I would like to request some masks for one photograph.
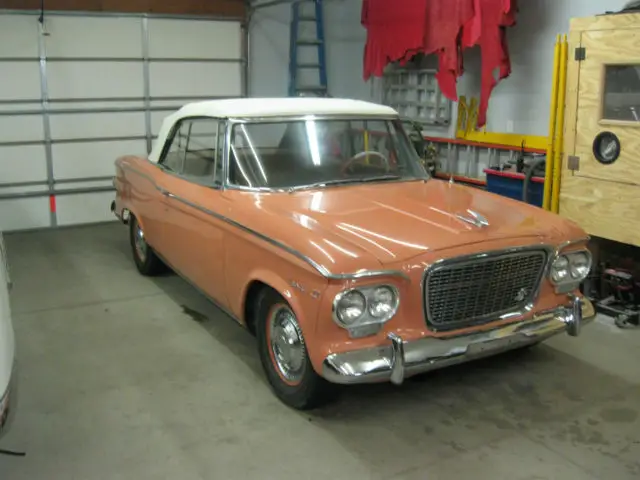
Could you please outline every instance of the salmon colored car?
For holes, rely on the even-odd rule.
[[[312,408],[331,398],[335,385],[387,381],[398,384],[412,375],[534,344],[562,332],[577,336],[583,323],[594,318],[594,308],[578,288],[592,267],[585,232],[571,222],[534,206],[428,176],[394,109],[366,102],[326,98],[249,98],[190,103],[165,119],[149,157],[126,156],[116,159],[114,214],[129,226],[134,261],[141,274],[152,275],[169,265],[256,336],[259,355],[271,388],[284,403],[299,409]]]

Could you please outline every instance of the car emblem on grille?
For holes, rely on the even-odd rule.
[[[471,224],[475,226],[480,228],[489,226],[489,223],[487,219],[477,212],[473,211],[474,210],[467,209],[468,216],[460,214],[456,215],[458,219]]]
[[[516,294],[514,298],[514,299],[516,302],[520,302],[524,301],[527,297],[528,293],[529,293],[527,288],[521,288]]]

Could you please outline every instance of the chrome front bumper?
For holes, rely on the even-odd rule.
[[[565,332],[572,336],[578,336],[583,324],[587,323],[595,317],[594,307],[588,299],[570,295],[568,305],[548,311],[538,313],[529,319],[492,330],[444,338],[429,337],[406,342],[397,334],[389,333],[390,344],[383,346],[328,355],[324,361],[322,375],[328,381],[341,384],[368,383],[390,381],[395,384],[401,384],[405,378],[421,373],[493,355],[539,342],[557,334]]]

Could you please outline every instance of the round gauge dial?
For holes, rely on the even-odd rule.
[[[593,144],[593,151],[594,155],[599,162],[603,164],[611,164],[617,160],[620,154],[621,146],[619,139],[613,132],[602,132],[595,137]]]

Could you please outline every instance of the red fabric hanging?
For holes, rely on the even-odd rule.
[[[372,76],[381,76],[387,64],[398,61],[402,64],[406,63],[411,57],[422,50],[425,29],[424,14],[428,0],[363,0],[361,23],[367,30],[367,39],[364,52],[364,80],[367,81]]]
[[[506,27],[514,25],[515,21],[516,0],[482,0],[480,25],[481,32],[478,42],[480,46],[482,58],[481,91],[478,113],[478,128],[485,125],[490,95],[499,81],[509,76],[511,72],[511,67],[506,36]],[[494,71],[498,68],[498,76],[496,80]]]
[[[436,78],[442,93],[453,101],[457,101],[456,80],[463,72],[462,54],[459,40],[461,31],[464,25],[473,20],[474,16],[474,0],[448,0],[444,1],[432,0],[427,3],[425,15],[425,20],[423,52],[427,54],[436,53],[439,59],[439,66]]]
[[[511,68],[505,32],[505,27],[514,25],[517,0],[363,0],[361,24],[367,29],[367,41],[365,46],[363,75],[366,82],[371,75],[381,76],[387,64],[397,61],[404,65],[415,53],[437,54],[439,67],[436,77],[442,92],[449,99],[457,102],[456,82],[463,72],[462,50],[477,45],[481,46],[482,63],[481,92],[478,116],[478,128],[485,125],[489,99],[492,91],[499,81],[510,75]],[[498,68],[498,79],[493,75]]]

